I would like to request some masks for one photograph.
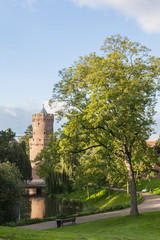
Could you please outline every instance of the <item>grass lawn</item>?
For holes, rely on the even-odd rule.
[[[11,240],[71,240],[118,240],[122,239],[127,240],[160,240],[160,212],[154,212],[152,213],[144,213],[137,217],[133,217],[127,216],[117,217],[106,219],[96,221],[82,224],[62,227],[63,228],[44,230],[30,230],[13,228],[5,227],[0,227],[0,237],[4,239]]]
[[[152,193],[155,194],[160,194],[160,179],[144,179],[140,180],[137,184],[136,182],[136,187],[137,191],[142,191],[142,189],[145,189],[146,186],[149,193],[151,188],[152,189]]]
[[[88,199],[87,195],[85,190],[77,191],[71,193],[65,196],[67,198],[71,200],[73,200],[72,199],[81,201],[83,204],[83,213],[92,213],[108,211],[125,208],[130,206],[130,196],[123,192],[120,192],[111,190],[109,195],[109,190],[107,189],[103,189],[98,191],[100,192],[97,192],[96,197],[97,200],[95,202],[95,196],[94,189],[90,189],[90,198]]]

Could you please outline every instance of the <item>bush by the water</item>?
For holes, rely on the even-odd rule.
[[[19,212],[19,204],[21,196],[23,192],[23,183],[21,180],[21,175],[18,169],[15,165],[8,162],[3,162],[5,163],[0,163],[0,224],[7,224],[5,223],[10,221],[14,221],[18,218]]]

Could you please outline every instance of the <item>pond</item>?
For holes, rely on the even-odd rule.
[[[26,219],[31,218],[29,219],[37,218],[41,218],[55,216],[58,214],[69,215],[79,212],[82,210],[82,204],[81,204],[78,202],[58,201],[56,197],[48,197],[48,195],[44,193],[38,194],[37,195],[34,189],[29,189],[29,193],[23,197],[21,204],[20,211],[20,219]]]

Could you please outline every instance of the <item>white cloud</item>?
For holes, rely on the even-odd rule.
[[[5,129],[10,128],[17,134],[23,134],[27,127],[31,124],[32,124],[32,114],[35,114],[40,112],[42,108],[42,103],[41,105],[37,102],[34,100],[29,99],[27,100],[26,98],[26,103],[20,106],[6,105],[0,105],[0,131]],[[55,106],[54,104],[52,109],[51,109],[48,104],[48,101],[43,101],[44,106],[46,109],[48,113],[56,114],[54,113],[61,108],[61,103],[57,103]],[[57,122],[55,118],[54,128],[56,132],[56,130],[62,126],[60,125],[64,123],[64,120],[63,120],[58,123]]]
[[[112,8],[121,12],[126,16],[129,18],[131,18],[135,19],[137,23],[141,26],[141,28],[148,32],[160,32],[160,13],[159,15],[160,9],[160,1],[158,0],[70,0],[75,3],[79,6],[86,6],[94,9],[107,8]]]
[[[23,134],[24,132],[31,123],[32,125],[32,114],[40,112],[42,108],[42,104],[41,106],[37,104],[34,106],[30,106],[26,107],[26,105],[17,107],[13,106],[0,106],[0,130],[4,130],[8,128],[10,128],[19,135],[19,134]],[[149,140],[157,140],[159,135],[160,135],[160,112],[157,112],[154,119],[156,120],[157,124],[154,126],[156,134],[152,134],[152,135]],[[63,103],[59,103],[53,104],[53,108],[49,108],[48,101],[43,101],[44,106],[48,113],[52,113],[53,114],[63,106]],[[66,121],[66,119],[61,120],[63,121],[57,122],[55,118],[54,128],[56,132]]]
[[[52,103],[52,105],[50,108],[49,103],[48,101],[43,101],[44,107],[46,109],[47,113],[54,114],[54,131],[57,131],[65,122],[66,124],[67,119],[65,118],[61,119],[60,122],[57,118],[57,116],[56,112],[64,107],[64,103],[60,102],[57,101],[57,102]]]
[[[31,123],[32,117],[32,112],[33,114],[36,110],[34,112],[32,111],[26,110],[25,106],[24,108],[20,107],[8,106],[4,105],[6,106],[0,106],[0,130],[4,130],[10,128],[15,132],[18,134],[23,133],[26,129]]]
[[[7,107],[4,107],[4,110],[3,108],[4,112],[8,113],[13,116],[16,117],[16,113],[13,107],[9,106],[5,106]]]
[[[58,101],[53,103],[51,108],[49,105],[49,102],[47,101],[43,101],[44,106],[48,114],[49,113],[54,114],[64,106],[64,103],[60,102],[58,102]]]

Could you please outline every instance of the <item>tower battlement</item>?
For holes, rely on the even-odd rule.
[[[32,114],[32,117],[48,117],[46,118],[50,117],[54,118],[54,115],[52,114],[39,113],[37,114]]]

